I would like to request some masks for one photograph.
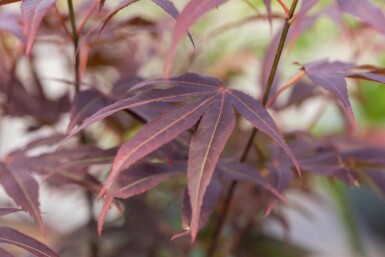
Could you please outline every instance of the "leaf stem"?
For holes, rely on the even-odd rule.
[[[297,74],[291,79],[278,91],[273,95],[267,103],[266,106],[266,108],[269,108],[274,102],[277,97],[283,92],[289,88],[293,85],[306,74],[304,73],[306,72],[302,71]]]
[[[78,47],[79,47],[79,36],[77,30],[75,15],[72,0],[67,0],[68,7],[69,11],[69,14],[71,25],[73,40],[74,51],[75,59],[75,91],[79,93],[80,85],[79,67],[80,65],[80,55]]]
[[[278,2],[281,6],[283,9],[285,13],[285,14],[289,16],[290,11],[286,4],[285,4],[283,0],[278,0]]]
[[[269,98],[270,93],[277,70],[278,66],[284,47],[287,36],[289,29],[293,22],[294,13],[297,6],[299,0],[293,0],[283,28],[278,47],[271,70],[262,102],[265,107]],[[232,199],[237,185],[237,181],[232,181],[230,186],[224,199],[224,201],[213,235],[206,253],[206,257],[213,257],[216,251],[219,242],[219,238],[229,211]],[[240,159],[240,162],[245,162],[252,145],[255,136],[258,134],[259,130],[254,128],[250,136],[246,146],[244,150]]]

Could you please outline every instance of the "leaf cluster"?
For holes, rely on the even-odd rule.
[[[258,98],[246,93],[245,85],[234,85],[232,78],[242,76],[231,62],[215,63],[225,69],[220,78],[213,75],[208,64],[202,63],[196,55],[206,55],[192,26],[208,12],[221,12],[230,1],[218,0],[190,0],[179,10],[171,0],[123,0],[119,2],[96,0],[73,1],[42,0],[0,1],[0,52],[3,57],[0,64],[1,119],[18,118],[27,124],[25,133],[34,138],[23,147],[8,152],[0,163],[0,184],[17,207],[0,207],[0,216],[25,212],[37,223],[42,234],[46,233],[39,197],[41,184],[45,183],[56,191],[71,186],[87,193],[90,213],[95,211],[94,201],[103,200],[98,220],[92,214],[88,223],[67,236],[67,242],[53,246],[58,254],[33,237],[9,227],[0,227],[0,243],[14,245],[36,256],[74,256],[70,249],[74,249],[76,256],[187,256],[208,247],[207,256],[216,250],[219,257],[234,253],[238,256],[306,256],[309,250],[293,245],[284,254],[283,243],[262,233],[261,223],[267,219],[275,220],[288,230],[287,220],[278,207],[288,203],[284,195],[286,191],[295,188],[307,193],[313,191],[311,177],[318,176],[341,181],[349,186],[358,186],[364,182],[385,197],[385,133],[378,135],[378,142],[371,143],[355,132],[363,129],[352,108],[352,100],[363,103],[364,80],[383,85],[385,81],[385,69],[373,63],[357,63],[361,50],[358,44],[353,46],[356,56],[349,61],[299,60],[291,66],[298,70],[292,79],[287,79],[280,64],[282,50],[286,47],[295,51],[303,34],[311,30],[320,19],[327,16],[350,42],[363,40],[374,54],[384,46],[375,42],[365,42],[367,35],[382,39],[384,35],[385,14],[382,7],[369,0],[335,0],[325,6],[318,0],[294,1],[233,1],[246,6],[253,15],[241,19],[235,26],[238,30],[245,24],[261,20],[267,23],[257,26],[280,27],[265,50],[261,63],[259,83],[254,86],[264,92]],[[344,133],[315,136],[312,127],[290,131],[278,122],[288,109],[298,109],[319,98],[328,105],[335,102],[346,120]],[[53,78],[37,65],[44,59],[46,45],[59,49],[57,57],[65,60],[65,78]],[[153,18],[144,14],[130,13],[131,8],[147,5],[162,9],[166,15]],[[56,82],[65,86],[61,93],[49,93]],[[216,29],[216,33],[225,33],[235,25],[230,23]],[[225,249],[215,249],[220,236],[227,243]],[[0,248],[0,256],[15,256],[8,248]],[[154,72],[148,72],[151,62],[163,64]],[[115,220],[108,215],[113,207],[121,215]],[[185,36],[190,43],[187,49],[181,49],[180,43]],[[282,93],[290,90],[286,101],[278,101]],[[11,6],[21,6],[21,12],[11,12]],[[221,235],[221,229],[229,227],[230,235]],[[354,27],[346,21],[346,15],[355,20]],[[354,79],[355,87],[350,95],[348,89]],[[64,120],[68,124],[66,132],[60,127]],[[86,238],[86,244],[79,243],[81,236]],[[314,123],[321,117],[314,114]]]

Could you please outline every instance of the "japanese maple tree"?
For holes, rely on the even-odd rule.
[[[310,178],[317,176],[340,181],[352,187],[366,182],[385,197],[385,147],[355,133],[361,127],[360,120],[356,121],[352,103],[363,98],[364,87],[385,85],[385,68],[370,62],[357,62],[362,51],[359,40],[367,35],[382,40],[385,35],[385,3],[368,0],[262,0],[191,0],[182,2],[170,0],[128,0],[114,1],[92,0],[73,1],[45,0],[0,0],[0,72],[1,116],[24,120],[28,126],[26,132],[34,139],[21,148],[8,152],[0,163],[0,184],[15,206],[0,206],[0,216],[26,212],[37,223],[42,234],[47,234],[39,199],[41,183],[46,183],[54,189],[75,186],[85,192],[91,213],[89,223],[67,236],[67,240],[49,247],[26,233],[10,227],[0,227],[0,256],[15,256],[6,246],[11,244],[35,256],[107,256],[274,256],[254,246],[277,242],[261,233],[261,224],[268,219],[275,219],[287,228],[287,221],[275,205],[288,204],[284,193],[294,187],[306,194],[313,190]],[[250,58],[258,62],[259,80],[252,85],[261,92],[258,96],[247,93],[247,87],[233,80],[247,70],[231,54],[221,50],[219,56],[230,59],[221,64],[221,60],[201,61],[209,55],[210,47],[204,47],[227,31],[240,29],[250,22],[270,30],[271,42],[261,50],[263,57],[253,55],[250,51],[241,63]],[[301,59],[302,55],[291,64],[281,63],[296,47],[305,33],[315,33],[312,29],[321,20],[325,18],[339,29],[345,39],[344,46],[352,48],[355,54],[348,62],[330,54],[330,59]],[[289,108],[300,108],[303,104],[321,98],[327,105],[335,103],[345,125],[341,133],[315,133],[312,126],[324,112],[314,113],[314,121],[308,129],[287,129],[279,121]],[[49,54],[47,45],[57,48],[68,75],[64,78],[53,78],[36,64]],[[247,9],[251,15],[227,22],[221,11],[229,2]],[[225,25],[205,24],[213,30],[204,38],[195,30],[202,18],[217,13]],[[310,252],[298,246],[284,247],[285,243],[280,241],[282,254],[289,256],[306,256]],[[373,40],[364,50],[372,55],[384,50],[384,45]],[[159,208],[153,199],[159,191],[171,206]],[[58,94],[49,82],[53,80],[64,85],[64,89]],[[93,215],[95,201],[103,202],[97,220]],[[107,218],[112,208],[118,211],[118,219]],[[347,87],[354,84],[359,88],[349,95]],[[80,237],[87,237],[87,246],[76,241]],[[258,42],[245,38],[254,45],[262,47]],[[383,132],[377,139],[385,143]],[[164,15],[153,15],[159,9]],[[170,225],[180,219],[182,224]],[[76,246],[75,254],[68,250]]]

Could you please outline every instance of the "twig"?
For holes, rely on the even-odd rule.
[[[79,92],[80,88],[80,82],[79,69],[80,57],[79,59],[80,53],[78,48],[79,46],[79,36],[76,27],[76,23],[74,10],[72,0],[67,0],[71,25],[73,41],[75,60],[75,88],[76,92]]]

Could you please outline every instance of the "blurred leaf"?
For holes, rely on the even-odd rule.
[[[23,0],[21,7],[24,23],[26,26],[27,43],[26,50],[28,55],[30,51],[33,43],[37,33],[37,30],[43,18],[51,7],[53,7],[57,0]]]
[[[35,221],[39,226],[42,233],[44,234],[45,230],[39,206],[39,184],[29,171],[22,167],[17,165],[10,164],[0,163],[0,182],[8,195],[13,199],[15,203],[23,208]]]
[[[45,245],[42,243],[33,238],[19,232],[18,231],[11,228],[4,227],[0,227],[0,242],[2,243],[11,244],[19,247],[22,248],[38,257],[59,257],[58,255]]]

